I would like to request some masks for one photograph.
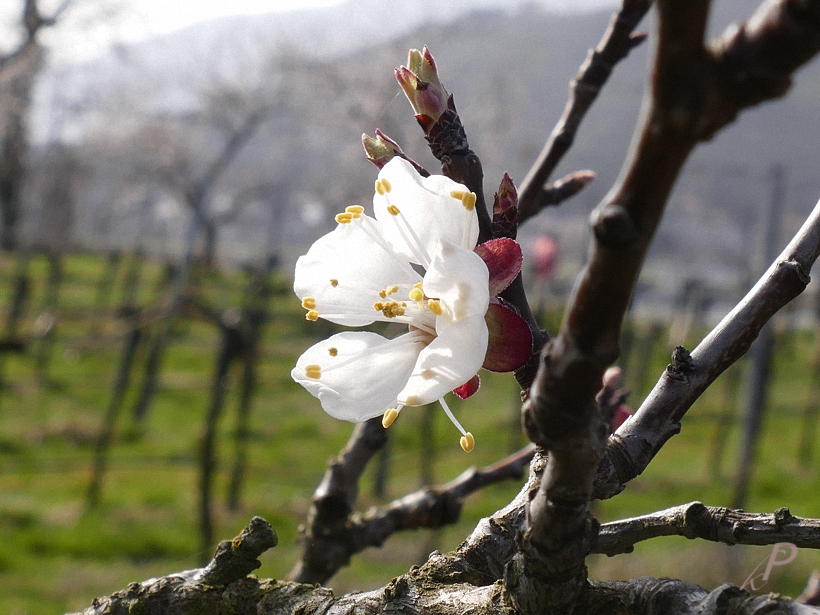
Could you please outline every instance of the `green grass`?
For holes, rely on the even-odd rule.
[[[138,366],[121,416],[99,507],[89,512],[85,505],[94,442],[109,400],[123,342],[124,326],[112,317],[112,307],[120,302],[122,266],[108,306],[95,305],[104,259],[86,253],[66,259],[54,348],[45,382],[35,377],[33,346],[27,355],[2,358],[2,374],[9,387],[0,393],[0,605],[0,614],[50,614],[85,608],[95,596],[111,593],[133,582],[196,566],[209,554],[200,552],[197,528],[198,444],[201,436],[219,335],[211,324],[186,318],[169,348],[158,394],[144,429],[135,431],[129,415],[141,377]],[[328,460],[345,442],[353,427],[326,416],[316,401],[290,379],[289,372],[301,350],[334,330],[324,323],[307,323],[287,281],[279,280],[272,302],[272,320],[265,332],[259,369],[260,388],[254,402],[247,478],[240,510],[230,511],[225,503],[240,374],[231,374],[228,404],[220,425],[215,511],[217,540],[234,536],[254,514],[267,518],[279,534],[280,545],[263,556],[259,576],[284,578],[298,556],[298,529]],[[721,476],[710,474],[710,449],[723,397],[722,380],[685,417],[682,433],[671,440],[647,471],[617,497],[595,505],[602,522],[644,513],[694,500],[727,507],[731,502],[739,436],[736,423],[726,436]],[[748,510],[769,512],[786,504],[796,515],[820,517],[817,468],[803,468],[796,462],[800,412],[806,400],[814,333],[801,331],[788,337],[789,352],[781,352]],[[474,398],[451,406],[476,437],[477,449],[467,457],[457,445],[458,435],[441,412],[435,414],[436,481],[449,481],[471,464],[489,464],[524,442],[517,428],[517,390],[510,375],[482,374],[482,388]],[[634,554],[610,558],[591,558],[591,578],[625,578],[638,575],[675,576],[712,587],[725,582],[740,584],[770,551],[763,547],[729,547],[671,538],[638,545]],[[393,536],[382,549],[371,549],[359,555],[329,583],[339,591],[375,588],[424,559],[432,549],[447,550],[457,546],[479,519],[506,504],[521,485],[513,482],[489,488],[469,499],[458,526]],[[391,429],[391,471],[386,500],[419,487],[422,411],[405,412]],[[793,563],[776,570],[764,590],[798,594],[811,568],[820,566],[820,555],[804,549]],[[240,273],[208,276],[204,300],[215,309],[240,306],[245,277]],[[28,336],[44,301],[47,262],[35,256],[33,294],[20,331]],[[155,263],[145,266],[140,302],[155,302],[162,269]],[[0,305],[9,306],[14,259],[0,259]],[[663,337],[655,346],[650,369],[660,374],[671,350]],[[374,506],[372,467],[362,481],[360,508]],[[643,391],[636,391],[631,402],[637,404]]]

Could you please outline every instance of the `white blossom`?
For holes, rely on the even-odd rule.
[[[375,218],[365,215],[363,207],[353,206],[336,216],[337,229],[317,240],[296,265],[294,289],[307,313],[307,320],[325,319],[341,325],[362,326],[378,321],[405,323],[409,331],[391,340],[367,331],[341,332],[309,348],[298,360],[291,376],[319,399],[325,411],[337,418],[358,422],[382,415],[385,426],[389,426],[404,407],[424,405],[438,400],[463,435],[460,442],[465,450],[472,450],[474,441],[453,416],[442,397],[474,377],[483,364],[488,344],[488,330],[485,319],[489,303],[489,272],[482,258],[473,251],[479,233],[474,194],[445,176],[421,177],[409,162],[395,157],[380,171],[373,200]]]

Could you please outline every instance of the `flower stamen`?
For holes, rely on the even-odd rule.
[[[340,224],[349,224],[354,218],[353,214],[348,212],[343,212],[345,213],[340,213],[335,216],[335,221]]]
[[[460,444],[463,450],[468,453],[472,451],[475,445],[475,440],[472,434],[466,431],[456,418],[443,398],[439,399],[439,401],[445,413],[451,421],[461,433]]]
[[[314,364],[305,366],[305,373],[307,377],[313,379],[317,380],[321,378],[321,366]]]
[[[461,201],[463,206],[469,211],[473,211],[477,198],[475,192],[469,192],[465,191],[455,190],[456,191],[451,191],[450,196]]]
[[[319,312],[315,310],[311,310],[307,312],[306,317],[305,315],[306,320],[314,322],[318,320],[319,316]]]

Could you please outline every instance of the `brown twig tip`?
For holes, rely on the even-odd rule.
[[[557,205],[573,197],[593,181],[596,177],[596,172],[589,170],[584,170],[573,172],[551,184],[545,184],[543,187],[543,206],[552,206]]]
[[[648,38],[648,34],[645,32],[638,32],[632,33],[629,37],[629,43],[630,49],[637,47],[641,44]]]

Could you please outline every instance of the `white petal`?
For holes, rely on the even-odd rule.
[[[391,407],[395,407],[398,394],[407,382],[421,351],[430,338],[418,332],[412,332],[391,340],[371,332],[344,332],[335,335],[311,347],[300,357],[291,373],[292,378],[319,399],[324,410],[333,417],[354,422],[360,422],[379,415]]]
[[[440,335],[446,326],[470,316],[479,315],[483,318],[488,309],[489,299],[489,273],[486,265],[479,255],[471,250],[465,250],[445,240],[438,245],[430,266],[424,277],[422,289],[427,296],[439,299],[444,308],[444,312],[436,321],[437,331]]]
[[[383,195],[376,192],[373,200],[375,215],[382,224],[384,234],[396,251],[412,262],[426,267],[427,263],[421,261],[416,243],[420,244],[421,250],[431,257],[438,241],[443,239],[469,250],[474,249],[478,236],[478,218],[474,207],[468,210],[459,198],[451,197],[451,192],[468,192],[465,187],[442,175],[434,175],[423,179],[409,162],[397,157],[386,164],[379,174],[379,179],[386,179],[390,185],[390,191]],[[395,205],[400,212],[397,216],[388,212],[388,205]],[[415,238],[407,232],[406,226],[411,227],[415,233]]]
[[[425,348],[421,352],[415,367],[406,385],[397,396],[399,403],[409,406],[423,405],[440,399],[447,393],[466,382],[476,374],[483,364],[488,344],[488,333],[483,314],[468,317],[448,327]]]
[[[294,291],[300,299],[314,298],[319,316],[336,323],[351,326],[362,326],[374,322],[380,314],[374,310],[373,304],[380,300],[379,291],[392,285],[406,285],[410,288],[422,278],[403,258],[389,252],[389,245],[377,242],[378,222],[366,216],[346,224],[339,224],[336,229],[317,240],[306,254],[299,258],[296,264],[294,283]],[[407,300],[406,291],[404,295],[396,299]],[[371,233],[366,232],[366,224],[370,225]]]

